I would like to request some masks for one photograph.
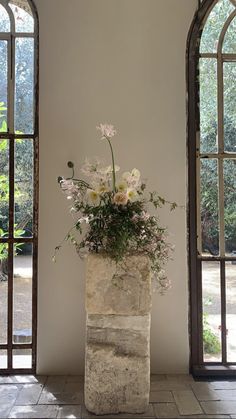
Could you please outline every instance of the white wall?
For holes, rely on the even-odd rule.
[[[149,178],[149,187],[157,189],[163,196],[182,204],[186,202],[186,154],[185,53],[187,34],[198,0],[35,0],[40,18],[40,226],[39,261],[38,342],[38,373],[83,373],[85,324],[84,297],[84,266],[68,244],[63,248],[55,265],[51,261],[52,252],[71,224],[71,218],[67,210],[68,204],[57,187],[57,175],[67,175],[66,161],[72,160],[79,166],[86,156],[103,156],[109,163],[109,153],[105,144],[99,141],[95,127],[100,122],[112,122],[120,132],[114,141],[116,158],[123,171],[137,166],[145,178]],[[161,211],[162,222],[168,226],[171,233],[171,240],[176,246],[173,260],[168,264],[168,274],[173,283],[172,290],[164,297],[153,295],[151,342],[151,368],[153,373],[183,373],[188,371],[189,348],[188,337],[188,289],[186,239],[186,214],[183,209],[170,214],[166,209]]]

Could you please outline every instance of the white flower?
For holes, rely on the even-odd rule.
[[[130,187],[136,188],[140,186],[140,175],[141,177],[139,170],[134,168],[131,172],[124,172],[122,176],[122,177],[127,183]]]
[[[138,195],[136,190],[134,189],[130,189],[130,187],[127,191],[127,196],[130,201],[133,202],[135,201]]]
[[[71,199],[76,195],[78,198],[79,194],[79,190],[78,186],[74,184],[72,179],[62,179],[60,182],[61,187],[64,193],[67,195],[67,199]]]
[[[113,169],[111,165],[103,168],[100,168],[99,171],[100,173],[106,175],[110,175],[113,171]],[[117,165],[115,165],[115,172],[118,172],[120,169],[121,168]]]
[[[126,192],[126,191],[128,187],[127,182],[124,180],[122,180],[118,182],[116,186],[117,190],[120,192]]]
[[[96,191],[100,194],[102,194],[110,191],[110,190],[109,186],[107,182],[102,182],[96,187]]]
[[[87,192],[88,201],[93,205],[96,206],[98,206],[100,202],[100,198],[99,193],[95,190],[89,189]]]
[[[108,124],[104,123],[106,124],[99,124],[101,125],[97,126],[97,130],[101,131],[102,134],[102,138],[106,138],[109,139],[115,136],[117,132],[115,129],[113,125]]]
[[[84,165],[82,166],[81,171],[82,173],[89,177],[89,176],[93,176],[97,174],[99,170],[100,162],[98,158],[94,158],[93,161],[91,161],[86,158],[85,161]]]

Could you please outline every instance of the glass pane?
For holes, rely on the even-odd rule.
[[[0,350],[0,369],[6,369],[7,367],[7,351],[4,350]]]
[[[7,12],[5,8],[0,4],[0,32],[10,32],[10,20]]]
[[[222,357],[221,354],[221,300],[220,277],[220,262],[202,262],[202,287],[203,309],[203,354],[204,362],[221,362]]]
[[[20,133],[33,134],[34,99],[33,101],[34,93],[34,40],[31,38],[16,38],[16,66],[15,75],[16,79],[15,96],[15,131]]]
[[[7,334],[8,314],[8,245],[4,243],[0,243],[0,344],[6,344],[7,342]]]
[[[9,218],[9,140],[0,140],[0,236],[8,236]]]
[[[236,152],[236,62],[229,62],[224,64],[224,126],[225,148],[225,152]]]
[[[231,262],[226,262],[226,310],[227,316],[226,314],[227,340],[227,362],[236,362],[236,261]]]
[[[219,0],[209,15],[203,30],[201,39],[200,50],[201,53],[216,53],[218,45],[220,34],[226,21],[229,16],[235,9],[232,3],[228,0]]]
[[[15,142],[15,237],[32,237],[33,219],[33,158],[34,154],[33,145],[33,141],[30,139],[16,139]]]
[[[223,48],[223,53],[232,53],[230,54],[236,53],[236,16],[232,21],[227,31],[224,39]]]
[[[34,20],[32,16],[28,12],[21,8],[13,4],[9,3],[9,5],[11,8],[13,12],[15,19],[15,28],[16,32],[21,32],[26,33],[30,32],[33,33],[34,31]]]
[[[8,55],[7,46],[7,41],[4,41],[0,40],[0,132],[7,132],[7,105],[8,99],[7,101],[8,83],[8,79],[7,75],[8,71],[8,64],[7,53]]]
[[[217,123],[218,119],[217,112],[217,60],[213,59],[208,59],[202,58],[199,63],[200,79],[200,149],[201,153],[209,153],[213,152],[216,153],[218,148],[217,141]]]
[[[16,350],[13,350],[13,368],[18,369],[28,368],[32,368],[32,350],[30,349],[20,349]]]
[[[202,249],[203,253],[214,255],[219,255],[219,237],[218,194],[218,167],[216,159],[201,159],[200,176],[200,205],[201,217],[202,239]]]
[[[229,257],[234,251],[236,255],[236,159],[226,159],[224,162],[224,193],[225,215],[225,243],[226,253]]]
[[[32,243],[23,243],[25,244],[15,245],[14,266],[14,274],[13,297],[13,343],[32,343]]]

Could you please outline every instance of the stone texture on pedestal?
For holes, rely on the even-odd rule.
[[[150,290],[151,286],[150,261],[146,256],[138,255],[130,256],[126,258],[124,263],[116,264],[114,260],[97,254],[93,254],[88,257],[87,263],[86,282],[86,309],[88,314],[101,314],[140,315],[149,314],[151,307],[151,294]]]
[[[151,297],[150,262],[146,256],[131,256],[125,259],[125,266],[117,266],[110,258],[95,254],[89,256],[87,266],[86,289],[87,329],[86,350],[85,379],[85,403],[88,410],[98,415],[120,413],[142,413],[147,409],[149,401],[150,379],[150,319]]]

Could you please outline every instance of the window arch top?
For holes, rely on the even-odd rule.
[[[217,53],[219,39],[223,29],[224,25],[227,20],[236,10],[236,3],[232,0],[219,0],[214,6],[210,12],[205,23],[202,34],[201,38],[200,49],[200,53]]]
[[[17,33],[34,33],[34,18],[32,10],[30,5],[27,0],[0,0],[0,32],[12,32],[13,30]]]
[[[235,54],[236,52],[236,41],[235,37],[236,31],[236,15],[235,15],[230,24],[224,38],[223,47],[222,49],[223,53],[231,54]]]
[[[5,8],[0,2],[0,32],[10,32],[10,19],[8,14]]]

